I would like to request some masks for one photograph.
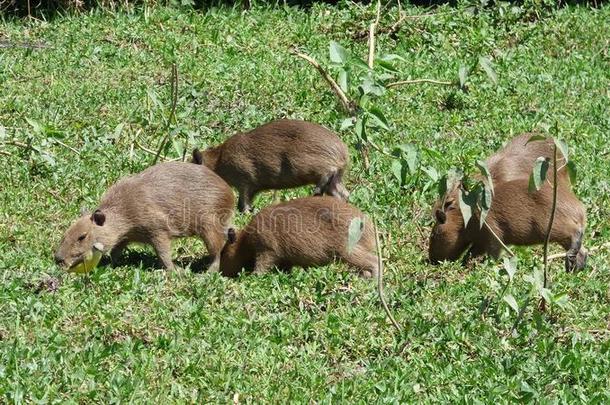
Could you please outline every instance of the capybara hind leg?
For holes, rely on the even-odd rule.
[[[314,189],[313,194],[316,196],[320,196],[324,194],[325,194],[332,176],[333,176],[333,172],[324,175],[320,178]]]
[[[151,243],[163,265],[167,270],[174,270],[174,265],[171,258],[171,238],[166,234],[156,236],[151,239]]]
[[[238,204],[238,210],[241,212],[250,212],[251,208],[251,205],[253,197],[253,193],[246,189],[240,189],[239,191]]]
[[[119,262],[120,257],[125,248],[127,247],[128,243],[127,241],[122,241],[124,242],[120,242],[113,248],[112,249],[110,253],[111,262],[112,266],[116,266]]]
[[[583,232],[578,230],[574,236],[573,236],[565,257],[565,268],[567,272],[570,272],[577,269],[581,269],[585,267],[587,255],[586,250],[582,249],[582,242]],[[584,250],[582,254],[580,250]]]
[[[359,271],[359,275],[364,278],[368,278],[377,277],[378,271],[378,260],[377,256],[361,248],[357,247],[345,260],[348,264],[355,268]]]
[[[270,252],[263,252],[256,255],[255,261],[255,265],[253,273],[259,275],[264,274],[269,271],[270,268],[277,264],[276,255]]]
[[[205,244],[212,261],[208,268],[208,272],[218,272],[220,265],[220,254],[223,247],[225,241],[224,234],[221,230],[205,230],[200,234]]]

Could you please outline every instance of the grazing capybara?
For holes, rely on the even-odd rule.
[[[193,163],[203,164],[214,171],[239,192],[238,207],[240,211],[249,211],[253,199],[259,191],[283,189],[315,184],[314,195],[326,194],[347,200],[349,194],[342,183],[342,178],[349,161],[348,147],[333,132],[317,124],[299,120],[282,119],[270,122],[246,133],[236,134],[220,145],[200,152],[197,148],[193,152]]]
[[[55,261],[68,269],[78,265],[92,249],[94,244],[102,247],[104,253],[109,252],[114,263],[123,249],[131,242],[152,244],[165,268],[174,269],[171,257],[171,240],[178,237],[197,236],[202,238],[213,260],[209,270],[218,271],[221,250],[225,243],[225,236],[233,216],[234,204],[233,192],[223,180],[208,168],[189,163],[169,162],[155,165],[139,173],[122,179],[108,189],[93,213],[84,214],[67,230],[55,255]]]
[[[553,145],[545,141],[532,141],[521,155],[518,148],[530,139],[531,133],[519,137],[487,161],[494,183],[494,194],[486,223],[506,245],[531,245],[544,243],[552,205],[552,186],[546,182],[539,191],[528,192],[529,178],[535,159],[539,156],[550,157],[553,152]],[[435,220],[429,243],[429,259],[433,264],[443,260],[457,260],[470,247],[470,256],[486,254],[498,258],[503,248],[486,226],[479,228],[479,212],[473,212],[473,217],[465,229],[458,199],[459,185],[447,193],[443,199],[436,202],[433,209]],[[550,241],[558,243],[567,250],[565,265],[567,271],[585,267],[587,255],[586,251],[582,246],[582,240],[586,224],[586,213],[583,205],[572,192],[569,178],[564,168],[558,174],[558,201]],[[530,148],[538,142],[541,144]]]
[[[360,275],[367,278],[376,275],[378,270],[377,256],[375,252],[375,232],[372,222],[358,209],[339,199],[327,196],[296,199],[264,208],[256,215],[246,227],[237,234],[233,229],[229,230],[229,240],[222,251],[220,269],[222,274],[235,277],[242,269],[253,270],[255,274],[263,273],[275,266],[283,270],[287,270],[294,266],[308,267],[325,265],[337,260],[345,262],[358,270]],[[364,225],[361,237],[350,253],[348,249],[348,231],[351,221],[357,217],[362,219]]]

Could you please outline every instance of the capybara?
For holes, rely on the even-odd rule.
[[[347,200],[349,194],[342,183],[342,178],[350,159],[347,147],[333,132],[317,124],[299,120],[282,119],[270,122],[249,132],[236,134],[220,145],[200,152],[197,148],[193,152],[193,163],[204,164],[215,172],[239,192],[238,207],[240,211],[249,211],[254,197],[260,191],[283,189],[315,184],[314,195],[326,194]]]
[[[553,141],[549,139],[527,143],[533,134],[527,133],[514,138],[502,149],[487,160],[494,184],[495,193],[486,222],[502,240],[505,244],[528,245],[544,243],[552,204],[552,186],[547,183],[539,191],[532,193],[528,192],[529,179],[535,160],[540,156],[552,159],[553,151]],[[465,229],[458,199],[459,185],[434,204],[433,210],[436,221],[431,234],[429,249],[429,260],[434,263],[444,260],[457,260],[471,245],[470,256],[489,254],[496,257],[501,253],[501,245],[485,226],[480,229],[478,213],[474,213],[467,229]],[[583,205],[572,192],[569,177],[565,168],[560,168],[558,175],[558,201],[554,223],[551,234],[551,241],[559,243],[568,251],[566,257],[566,270],[585,267],[587,254],[581,243],[586,223],[586,213]],[[558,166],[565,160],[558,149]],[[548,173],[551,178],[552,163]]]
[[[252,270],[257,274],[263,273],[274,266],[286,271],[293,266],[307,267],[325,265],[337,260],[345,262],[358,270],[360,275],[367,278],[376,275],[378,270],[377,256],[375,252],[375,232],[372,222],[358,209],[339,199],[327,196],[299,198],[264,208],[256,215],[246,227],[237,234],[233,229],[229,229],[229,239],[222,252],[220,268],[222,274],[235,277],[242,269]],[[352,219],[360,217],[364,224],[362,235],[350,253],[348,250],[348,231]]]
[[[218,271],[221,250],[225,243],[226,234],[233,216],[234,199],[232,190],[220,177],[206,167],[182,162],[169,162],[155,165],[139,173],[122,179],[108,189],[101,199],[99,206],[91,213],[84,214],[67,230],[55,255],[55,260],[59,265],[70,268],[79,264],[95,244],[103,246],[104,253],[110,251],[113,263],[129,242],[152,244],[164,267],[171,270],[174,266],[171,257],[171,240],[178,237],[201,236],[213,260],[209,270]]]

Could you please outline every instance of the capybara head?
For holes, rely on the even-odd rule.
[[[429,259],[431,263],[435,264],[441,261],[446,260],[452,261],[458,259],[467,248],[470,242],[468,239],[462,215],[459,207],[458,196],[458,191],[456,188],[454,191],[446,195],[445,198],[436,202],[433,209],[435,220],[429,243]]]
[[[84,214],[74,223],[70,227],[64,235],[57,251],[54,256],[56,264],[69,269],[83,261],[88,253],[93,249],[93,245],[98,242],[100,228],[103,227],[106,220],[105,214],[101,210],[97,210],[92,214]]]
[[[239,235],[237,233],[234,228],[229,228],[227,234],[227,241],[221,253],[220,268],[220,273],[225,276],[233,277],[237,276],[239,272],[242,268],[251,269],[254,264],[254,251],[250,249],[245,240],[247,238],[246,231],[241,231]]]

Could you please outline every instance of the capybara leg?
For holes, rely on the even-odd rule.
[[[171,258],[171,238],[167,235],[160,235],[151,239],[151,242],[156,252],[164,267],[168,270],[174,270],[174,265]]]
[[[568,273],[575,270],[584,268],[586,261],[587,255],[586,250],[582,249],[582,242],[583,232],[579,230],[572,238],[572,240],[568,250],[567,250],[565,258],[565,268]],[[583,251],[581,254],[581,249]]]
[[[253,193],[246,189],[240,189],[239,191],[238,206],[238,210],[241,212],[250,212],[251,208],[251,204],[253,197]]]
[[[349,192],[343,184],[343,183],[340,182],[336,184],[335,188],[335,192],[330,195],[332,195],[346,201],[349,199]]]
[[[220,254],[224,244],[225,240],[224,233],[220,230],[205,230],[200,234],[212,259],[212,261],[208,269],[209,272],[216,272],[219,270],[220,262]]]
[[[354,250],[345,260],[348,264],[355,268],[359,270],[359,275],[364,278],[368,278],[377,277],[378,271],[378,260],[377,256],[361,248],[357,247]]]
[[[122,242],[120,242],[114,247],[113,247],[110,253],[111,261],[112,266],[116,266],[118,264],[121,254],[128,244],[127,240]]]
[[[273,253],[269,252],[263,252],[256,255],[255,264],[253,274],[264,274],[269,271],[270,268],[277,264],[276,257]]]
[[[322,176],[319,180],[314,189],[313,193],[315,196],[319,196],[323,195],[326,191],[328,187],[330,180],[334,173],[330,172]]]
[[[349,197],[349,193],[345,187],[342,183],[343,171],[339,170],[332,175],[329,180],[328,185],[325,191],[326,194],[343,200],[347,201]]]

